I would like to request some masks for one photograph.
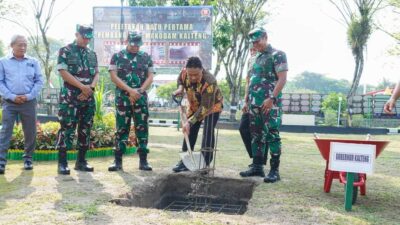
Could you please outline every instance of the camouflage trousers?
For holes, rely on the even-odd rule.
[[[94,104],[87,104],[77,105],[66,103],[59,103],[59,109],[58,116],[61,128],[58,132],[56,147],[57,150],[71,150],[73,147],[73,142],[75,135],[76,128],[78,127],[77,134],[78,132],[77,150],[82,151],[87,151],[90,146],[90,133],[93,123],[93,118],[95,110]]]
[[[131,126],[131,121],[133,119],[136,136],[137,141],[136,142],[138,146],[137,153],[148,153],[149,149],[147,148],[148,140],[148,119],[149,115],[147,102],[144,97],[141,97],[133,106],[128,104],[126,105],[116,105],[116,146],[115,151],[125,153]]]
[[[249,109],[250,124],[251,144],[252,153],[253,157],[257,156],[260,157],[264,157],[265,154],[268,154],[268,149],[269,147],[271,156],[280,156],[281,152],[281,139],[279,134],[279,130],[281,123],[281,118],[282,112],[281,108],[274,108],[270,110],[267,114],[263,113],[261,108],[257,106],[251,105]]]

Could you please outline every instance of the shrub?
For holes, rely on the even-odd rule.
[[[22,127],[19,123],[18,125],[15,125],[13,129],[13,135],[10,141],[10,148],[13,149],[24,149],[24,137]]]
[[[327,110],[333,110],[337,112],[339,105],[339,97],[342,97],[341,106],[341,113],[347,112],[346,111],[347,107],[347,103],[346,96],[340,93],[330,93],[322,103],[322,111],[324,112]]]
[[[115,144],[115,117],[113,113],[108,113],[104,115],[102,120],[95,122],[91,131],[91,148],[106,147],[113,147]],[[58,130],[60,129],[60,124],[57,122],[48,122],[43,124],[37,123],[36,149],[45,150],[54,150],[56,142]],[[13,135],[10,142],[10,149],[24,149],[24,137],[23,132],[21,124],[14,126]],[[135,127],[131,126],[131,131],[127,145],[132,146],[136,145],[136,138],[134,132],[134,128]],[[77,136],[75,136],[75,141],[77,140]]]
[[[57,122],[49,122],[42,124],[38,123],[37,128],[36,147],[37,149],[46,150],[51,150],[55,149],[55,144],[57,137],[58,130],[60,129],[60,124]]]
[[[336,126],[337,124],[337,111],[330,109],[328,109],[324,111],[324,121],[326,126]]]
[[[365,125],[365,121],[363,115],[360,115],[356,114],[358,115],[353,115],[352,118],[352,126],[355,127],[364,127]]]

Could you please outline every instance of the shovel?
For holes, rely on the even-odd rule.
[[[188,134],[185,131],[184,136],[185,142],[188,150],[187,152],[183,152],[179,153],[181,159],[184,164],[190,171],[194,171],[205,168],[206,164],[203,155],[199,152],[193,152],[190,145]],[[179,111],[182,125],[186,123],[187,121],[186,115],[184,111],[184,106],[182,106],[182,102],[183,96],[181,95],[173,95],[172,97],[175,103],[176,102],[179,106]]]

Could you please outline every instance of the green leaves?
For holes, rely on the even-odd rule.
[[[339,107],[339,98],[341,98],[341,113],[346,112],[347,106],[347,102],[346,97],[344,94],[338,93],[330,93],[327,98],[323,101],[322,106],[322,111],[326,112],[327,111],[333,111],[337,112]]]
[[[159,87],[158,87],[156,92],[157,96],[163,99],[167,100],[171,100],[171,98],[172,92],[176,90],[177,89],[177,85],[176,82],[172,82],[163,85]]]

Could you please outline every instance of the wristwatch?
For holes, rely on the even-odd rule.
[[[145,91],[143,89],[139,88],[136,90],[141,94],[143,94]]]

